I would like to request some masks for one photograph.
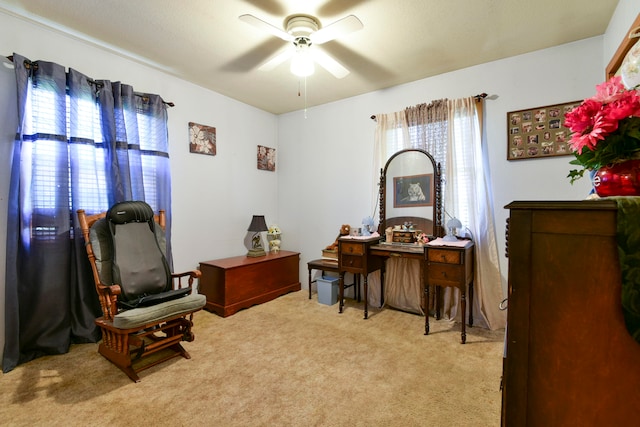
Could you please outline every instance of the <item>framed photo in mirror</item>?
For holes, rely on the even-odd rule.
[[[419,174],[421,175],[399,176],[393,177],[394,187],[394,208],[408,207],[433,206],[433,187],[432,182],[433,178],[433,174]]]

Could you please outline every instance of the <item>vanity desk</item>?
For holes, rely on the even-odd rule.
[[[364,276],[364,319],[368,319],[368,274],[381,270],[381,295],[384,296],[384,268],[387,258],[408,258],[420,261],[420,283],[425,284],[424,266],[425,262],[425,249],[421,246],[410,244],[387,243],[379,236],[374,237],[341,237],[338,241],[339,298],[340,302],[339,312],[342,313],[345,284],[344,279],[345,273],[353,273],[354,277],[360,274]],[[421,298],[420,307],[425,307],[423,300]]]
[[[383,273],[382,277],[384,277],[384,264],[388,258],[405,258],[418,260],[420,265],[419,278],[421,284],[425,284],[425,260],[424,249],[422,246],[405,244],[389,243],[383,241],[378,244],[370,246],[370,251],[372,255],[382,259],[383,267]],[[427,314],[426,303],[424,299],[424,292],[421,292],[420,308]],[[381,291],[382,295],[384,295],[384,290]]]
[[[346,272],[364,275],[364,319],[368,317],[368,291],[367,274],[381,269],[381,303],[410,312],[422,312],[425,316],[425,335],[429,333],[429,287],[434,285],[436,292],[436,318],[440,315],[439,287],[458,287],[461,292],[461,310],[465,313],[468,286],[470,300],[473,294],[474,244],[470,241],[447,242],[444,246],[439,239],[435,243],[419,245],[415,243],[421,235],[440,237],[444,235],[442,197],[441,167],[428,152],[418,149],[405,149],[392,155],[381,170],[379,185],[379,237],[344,236],[338,240],[340,314],[343,310],[344,276]],[[412,264],[411,280],[393,273],[397,269],[406,269],[408,264]],[[466,341],[466,315],[463,315],[462,344]],[[471,327],[473,319],[470,309],[469,320]],[[389,270],[385,272],[386,263]]]

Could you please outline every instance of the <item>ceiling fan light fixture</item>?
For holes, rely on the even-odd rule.
[[[291,61],[290,69],[293,74],[300,77],[306,77],[311,75],[314,73],[315,69],[313,58],[311,57],[307,51],[302,50],[298,50],[293,57]]]
[[[286,32],[294,37],[307,37],[311,34],[319,29],[319,25],[318,24],[313,17],[304,15],[294,15],[287,20],[286,25]]]
[[[291,58],[290,70],[295,76],[305,77],[314,73],[315,62],[338,79],[344,78],[349,74],[348,70],[320,48],[314,47],[313,51],[308,50],[313,45],[320,45],[364,28],[362,23],[355,15],[350,15],[326,26],[322,27],[318,19],[310,15],[300,14],[291,15],[284,21],[284,29],[279,28],[250,14],[243,14],[238,19],[288,42],[293,42],[295,50],[290,49],[277,54],[261,65],[258,69],[267,71],[272,69]]]

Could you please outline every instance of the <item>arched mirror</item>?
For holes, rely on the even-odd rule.
[[[442,218],[441,170],[439,166],[428,152],[418,149],[407,149],[395,153],[387,162],[385,166],[381,171],[380,184],[380,210],[379,233],[384,236],[386,230],[390,227],[398,231],[410,231],[421,232],[431,236],[441,237],[443,235]],[[409,243],[406,232],[404,240],[401,233],[395,233],[392,243]]]

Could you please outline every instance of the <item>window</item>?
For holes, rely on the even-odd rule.
[[[72,233],[74,207],[80,207],[91,213],[107,210],[113,185],[110,181],[112,170],[109,150],[105,142],[99,102],[90,97],[71,98],[67,92],[62,101],[54,85],[46,81],[29,85],[23,132],[22,161],[22,175],[28,179],[30,207],[32,212],[28,226],[30,237],[36,240],[50,240],[68,230]],[[131,176],[131,199],[144,200],[157,210],[159,202],[157,193],[159,188],[167,188],[162,183],[166,173],[168,155],[166,151],[166,116],[154,117],[144,108],[136,108],[125,113],[135,123],[126,125],[137,129],[138,135],[135,143],[118,142],[117,152],[120,162],[130,168],[125,173]],[[61,218],[62,208],[70,214]],[[165,136],[158,137],[157,133],[165,131]]]

